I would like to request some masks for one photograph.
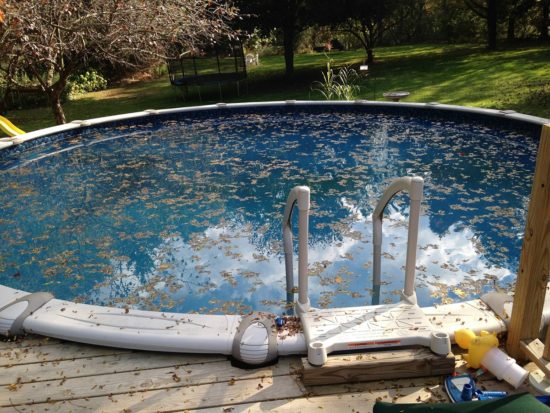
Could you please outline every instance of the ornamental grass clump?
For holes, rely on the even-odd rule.
[[[360,91],[360,87],[358,84],[359,76],[355,70],[349,66],[345,66],[335,71],[332,66],[332,59],[327,59],[326,71],[322,73],[323,80],[315,82],[316,87],[313,90],[320,92],[326,100],[347,100],[347,101],[356,99]]]

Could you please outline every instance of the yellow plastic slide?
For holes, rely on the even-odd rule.
[[[6,118],[2,116],[0,116],[0,131],[1,131],[11,137],[18,135],[19,135],[26,133],[22,130],[18,128]]]

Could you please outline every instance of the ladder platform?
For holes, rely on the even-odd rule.
[[[411,346],[419,345],[428,347],[437,354],[444,355],[450,353],[450,340],[447,333],[434,331],[434,326],[419,306],[403,302],[394,304],[358,307],[323,309],[311,309],[301,313],[301,319],[308,346],[308,359],[312,365],[322,365],[326,362],[327,354],[339,351],[353,351],[353,350]]]

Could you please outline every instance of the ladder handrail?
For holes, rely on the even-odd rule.
[[[383,214],[387,205],[396,194],[402,191],[408,192],[410,200],[409,222],[405,271],[405,278],[403,294],[404,298],[411,303],[416,304],[415,282],[416,256],[420,212],[423,190],[423,178],[415,176],[395,179],[384,192],[373,213],[373,285],[375,293],[373,297],[373,304],[378,304],[381,281],[381,262],[382,224]],[[310,205],[310,189],[306,186],[296,186],[291,190],[287,199],[283,219],[283,244],[285,263],[287,300],[292,300],[294,292],[292,215],[295,204],[299,209],[298,230],[298,311],[307,311],[310,304],[308,293],[308,230],[309,224],[308,220]]]
[[[384,192],[377,205],[373,213],[373,287],[375,291],[379,291],[381,283],[381,256],[382,234],[382,221],[384,210],[391,199],[398,193],[402,191],[407,191],[410,198],[410,207],[406,262],[405,269],[405,283],[403,293],[405,299],[412,303],[416,304],[415,281],[416,255],[420,210],[420,204],[422,199],[423,189],[423,178],[416,176],[414,177],[404,177],[394,180]],[[373,301],[377,299],[376,294],[373,294]],[[373,302],[375,304],[379,302]]]
[[[299,211],[298,230],[298,286],[299,290],[298,303],[304,306],[309,306],[308,289],[308,220],[310,205],[310,189],[306,186],[296,186],[291,190],[286,203],[283,220],[283,246],[285,258],[285,265],[287,289],[287,298],[293,296],[294,290],[293,255],[293,247],[292,224],[291,222],[293,209],[296,203]]]

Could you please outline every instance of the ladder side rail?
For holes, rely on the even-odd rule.
[[[378,202],[372,216],[373,222],[373,286],[381,286],[381,256],[382,234],[382,220],[384,211],[387,205],[395,195],[401,191],[408,189],[410,185],[410,177],[394,179],[384,192]]]
[[[298,230],[299,236],[298,234],[299,241],[298,246],[299,254],[298,263],[299,295],[298,300],[300,304],[309,307],[308,286],[308,238],[309,224],[310,194],[309,188],[305,187],[300,187],[297,204],[299,212]]]
[[[381,283],[381,257],[382,235],[382,223],[384,211],[387,205],[396,194],[402,191],[408,191],[410,198],[410,203],[409,224],[407,248],[404,293],[405,297],[411,301],[416,302],[415,291],[415,278],[416,256],[419,223],[420,205],[422,197],[423,181],[422,177],[404,177],[394,180],[384,192],[377,205],[373,213],[373,290],[379,291]]]
[[[294,292],[293,256],[293,247],[292,224],[291,222],[293,209],[296,204],[299,212],[298,221],[298,228],[299,232],[298,239],[298,302],[303,306],[309,306],[308,289],[308,220],[310,205],[310,191],[308,187],[304,186],[296,186],[291,191],[287,199],[283,220],[283,245],[285,260],[285,265],[287,289],[287,297]]]
[[[409,193],[410,200],[409,219],[407,250],[405,270],[405,284],[403,293],[408,300],[416,304],[415,281],[416,261],[420,214],[420,209],[423,193],[423,179],[419,177],[412,177],[410,184]]]
[[[296,192],[291,190],[286,203],[283,220],[283,245],[285,265],[286,283],[287,298],[293,296],[294,290],[293,258],[293,244],[292,223],[291,223],[294,206],[297,201]]]

